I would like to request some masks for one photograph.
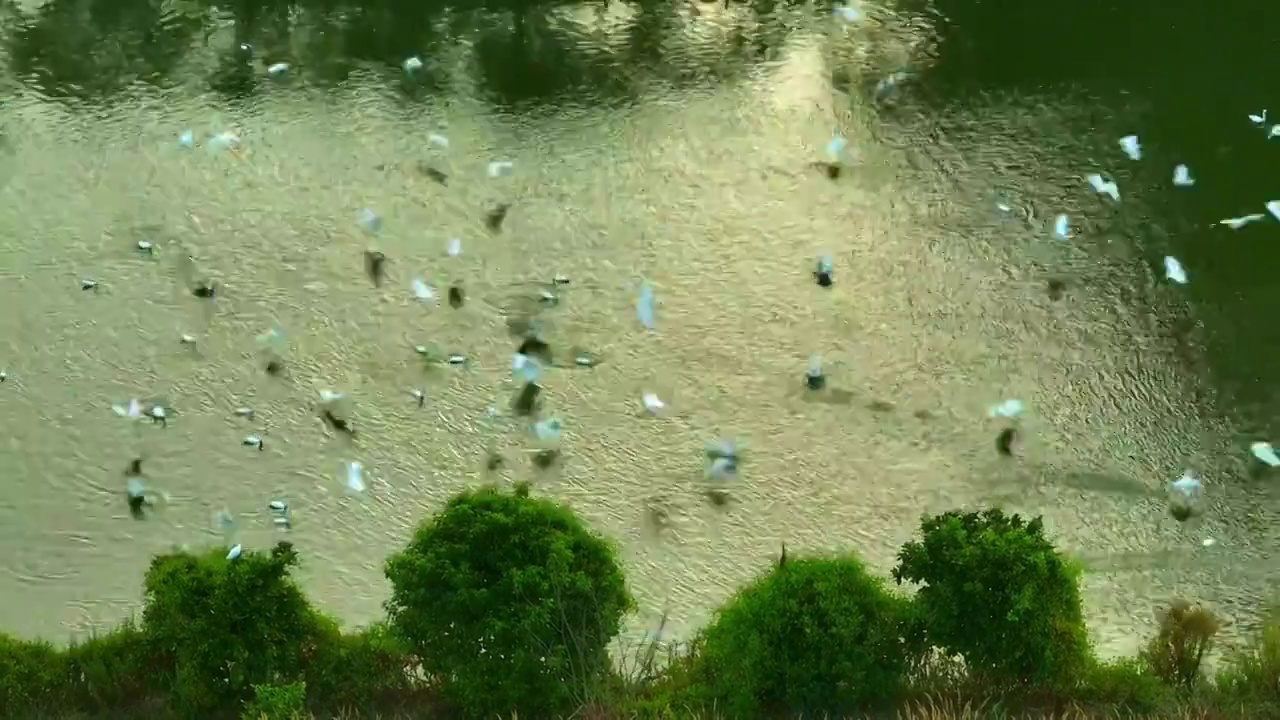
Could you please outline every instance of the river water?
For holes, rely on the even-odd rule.
[[[1234,232],[1212,224],[1280,198],[1264,171],[1280,144],[1246,119],[1267,106],[1263,53],[1246,57],[1249,17],[1209,34],[1173,20],[1101,43],[1134,17],[1072,5],[1070,11],[874,6],[855,24],[808,6],[641,3],[489,10],[336,3],[241,7],[61,0],[6,9],[0,257],[0,430],[0,628],[58,640],[113,623],[139,607],[142,575],[155,552],[223,542],[220,510],[237,518],[230,540],[263,549],[280,537],[266,506],[274,498],[290,503],[304,586],[318,604],[354,626],[378,618],[386,590],[380,563],[451,493],[479,482],[530,480],[618,541],[641,609],[627,634],[635,638],[669,615],[669,632],[687,637],[732,590],[766,567],[785,541],[790,552],[854,549],[885,572],[924,512],[991,505],[1044,516],[1057,541],[1085,564],[1084,588],[1094,636],[1104,653],[1133,651],[1162,601],[1179,594],[1213,604],[1238,638],[1277,589],[1277,480],[1251,466],[1247,445],[1275,428],[1269,362],[1280,346],[1274,318],[1275,218]],[[512,322],[534,314],[563,360],[576,347],[603,358],[596,368],[547,370],[543,414],[564,422],[563,458],[551,469],[535,468],[528,422],[510,416]],[[704,500],[702,444],[733,437],[747,449],[729,505]],[[1204,476],[1209,499],[1204,517],[1181,526],[1166,513],[1164,484],[1190,467]],[[987,407],[1008,397],[1027,402],[1023,441],[1014,460],[996,455]],[[145,520],[132,520],[123,498],[126,465],[141,456],[145,483],[168,496]],[[334,436],[315,411],[320,389],[349,392],[357,438]],[[835,132],[847,137],[855,159],[836,182],[810,167]],[[115,417],[111,403],[158,398],[174,410],[166,426]],[[266,375],[256,337],[276,327],[285,333],[285,374]],[[633,307],[642,280],[655,289],[657,330],[643,329]],[[810,354],[823,355],[831,388],[811,394],[801,381]],[[416,344],[467,355],[467,365],[424,368]],[[558,307],[540,308],[533,282],[570,277]],[[375,288],[361,267],[368,248],[387,255],[387,282]],[[1092,193],[1082,179],[1090,171],[1116,178],[1120,203]],[[820,253],[835,257],[835,286],[818,288],[809,273]],[[1181,257],[1191,280],[1182,287],[1163,279],[1162,256]],[[366,492],[344,489],[344,463],[365,466]],[[500,233],[486,229],[483,213],[500,202],[512,205]],[[1198,185],[1174,189],[1168,181],[1175,163],[1189,163]],[[1153,46],[1197,43],[1160,70]],[[1057,241],[1049,230],[1058,212],[1071,215],[1074,237]],[[1126,159],[1116,139],[1141,135],[1145,158]],[[229,131],[240,138],[235,151],[209,149],[209,137]],[[220,284],[212,301],[190,295],[195,277]],[[440,291],[424,304],[409,289],[418,276]],[[455,310],[440,296],[457,282],[468,302]],[[645,391],[667,402],[657,417],[642,412]],[[357,222],[365,208],[383,219],[375,234]],[[487,163],[510,160],[512,175],[489,178]],[[423,163],[448,173],[447,187],[418,172]],[[425,67],[407,75],[401,61],[419,54]],[[485,469],[488,451],[506,456],[501,469]],[[876,86],[903,71],[895,91]]]

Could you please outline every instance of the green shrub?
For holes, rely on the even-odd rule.
[[[309,694],[313,706],[329,711],[392,709],[419,688],[413,673],[416,662],[408,649],[385,625],[380,623],[349,634],[340,633],[335,622],[326,621],[314,660],[307,671]]]
[[[509,495],[490,488],[455,495],[439,515],[419,527],[406,549],[387,559],[386,574],[394,588],[387,606],[392,627],[413,646],[425,671],[440,684],[444,697],[472,717],[522,714],[546,718],[563,712],[587,697],[608,666],[607,646],[619,629],[621,618],[633,605],[612,546],[589,531],[569,509],[546,500],[530,498],[525,484]]]
[[[164,669],[150,650],[144,634],[130,619],[117,628],[70,645],[64,654],[73,692],[63,701],[89,714],[99,714],[136,707],[153,699],[159,694],[155,679]]]
[[[1176,703],[1177,697],[1173,690],[1153,672],[1145,662],[1139,659],[1128,658],[1110,662],[1093,662],[1086,670],[1073,694],[1076,700],[1087,706],[1129,713],[1141,716],[1151,716],[1167,710]]]
[[[705,690],[705,683],[699,676],[702,639],[698,636],[690,643],[677,648],[667,648],[660,659],[661,665],[634,665],[630,673],[625,670],[615,678],[616,686],[605,696],[618,716],[637,718],[659,718],[694,717],[691,708],[704,706],[710,703]]]
[[[1258,636],[1251,646],[1229,656],[1216,677],[1216,698],[1220,704],[1250,708],[1254,717],[1280,717],[1280,611],[1274,611],[1268,615]]]
[[[796,713],[841,715],[882,704],[898,696],[907,664],[901,637],[907,602],[886,589],[880,580],[869,575],[856,557],[844,556],[832,558],[790,559],[733,596],[703,633],[699,665],[709,696],[716,708],[731,717],[779,717]]]
[[[320,621],[287,572],[298,560],[290,543],[281,542],[268,554],[246,551],[236,560],[226,560],[224,548],[197,557],[186,552],[155,557],[146,575],[143,633],[165,669],[165,679],[172,687],[172,710],[183,716],[200,717],[220,708],[239,707],[255,684],[287,683],[300,679],[316,642]]]
[[[1192,687],[1201,677],[1200,669],[1204,657],[1211,648],[1215,636],[1220,628],[1220,623],[1212,612],[1204,608],[1191,606],[1186,600],[1175,599],[1167,610],[1161,614],[1158,630],[1140,656],[1156,675],[1167,683],[1186,688]]]
[[[306,712],[306,682],[295,682],[282,685],[266,684],[253,684],[254,698],[246,702],[241,720],[297,720],[304,717]]]
[[[915,603],[920,643],[963,656],[969,675],[996,686],[1029,685],[1045,686],[1068,682],[1086,667],[1090,654],[1077,582],[1077,571],[1045,538],[1041,519],[1026,521],[1017,515],[1007,516],[997,509],[978,513],[950,512],[922,520],[922,539],[904,544],[892,576],[899,583],[906,581],[921,583]]]
[[[0,633],[0,718],[28,716],[61,705],[68,685],[64,662],[59,652],[47,643],[20,640]]]

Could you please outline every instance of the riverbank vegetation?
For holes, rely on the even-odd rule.
[[[489,488],[461,493],[419,527],[405,548],[389,557],[384,568],[392,587],[385,621],[350,633],[313,608],[289,576],[300,557],[289,542],[229,559],[227,549],[157,556],[146,574],[142,615],[114,630],[64,648],[0,635],[0,718],[392,718],[517,717],[650,718],[900,717],[909,718],[1096,717],[1245,718],[1280,717],[1280,617],[1275,617],[1248,648],[1229,654],[1212,677],[1201,668],[1220,625],[1211,611],[1183,600],[1172,600],[1140,656],[1104,662],[1093,655],[1083,620],[1076,565],[1052,547],[1039,521],[993,511],[926,516],[918,537],[902,547],[890,578],[875,577],[854,555],[780,556],[768,571],[729,599],[697,637],[679,646],[656,640],[618,651],[615,636],[634,606],[612,544],[594,534],[568,509],[517,486],[512,492]]]

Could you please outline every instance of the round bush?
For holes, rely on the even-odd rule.
[[[444,698],[472,717],[519,714],[546,718],[572,709],[608,666],[608,644],[618,632],[622,616],[633,607],[613,546],[590,532],[569,509],[546,500],[530,498],[526,484],[510,495],[491,488],[461,493],[450,500],[442,512],[418,528],[407,547],[387,560],[385,571],[394,589],[387,605],[391,626],[417,651],[424,670],[440,683]]]
[[[226,549],[214,550],[203,556],[180,553],[155,557],[146,575],[142,632],[171,676],[173,710],[184,717],[204,717],[215,710],[238,706],[252,695],[254,684],[286,683],[299,680],[313,653],[319,629],[319,617],[287,573],[298,559],[290,543],[281,542],[268,554],[246,551],[236,560],[225,559]]]
[[[1007,516],[997,509],[978,513],[950,512],[922,520],[922,539],[904,544],[892,576],[899,582],[923,583],[915,602],[923,644],[963,656],[968,671],[976,677],[998,684],[1048,686],[1070,681],[1086,668],[1091,657],[1077,582],[1078,570],[1046,539],[1040,518],[1028,521],[1016,515]]]
[[[885,588],[883,582],[867,573],[862,563],[850,555],[834,558],[790,559],[742,590],[723,607],[702,634],[698,667],[711,703],[728,717],[845,715],[893,700],[901,686],[907,662],[900,638],[908,603]]]

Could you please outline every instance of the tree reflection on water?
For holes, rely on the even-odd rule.
[[[250,97],[266,82],[265,65],[289,62],[290,74],[314,85],[331,86],[345,81],[357,68],[371,71],[412,98],[444,90],[464,75],[491,101],[502,105],[627,100],[653,81],[685,85],[739,75],[784,40],[787,31],[768,20],[779,4],[763,1],[743,6],[687,0],[639,0],[633,3],[529,2],[494,0],[467,3],[411,2],[404,0],[233,0],[223,3],[140,0],[53,0],[28,11],[10,3],[5,16],[7,48],[17,78],[49,97],[81,102],[102,102],[139,83],[163,88],[198,82],[230,98]],[[422,57],[425,67],[409,75],[400,68],[405,58]]]

